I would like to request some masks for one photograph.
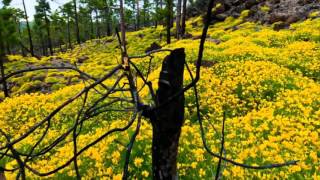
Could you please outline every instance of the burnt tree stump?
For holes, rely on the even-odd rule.
[[[158,109],[154,110],[150,118],[153,129],[152,152],[152,159],[153,179],[159,180],[166,179],[177,179],[177,159],[179,140],[182,126],[184,122],[184,94],[183,94]],[[165,102],[170,97],[183,89],[183,77],[185,56],[184,48],[172,50],[170,55],[167,56],[163,62],[159,80],[159,87],[156,96],[159,105]]]

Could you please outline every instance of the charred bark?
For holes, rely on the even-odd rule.
[[[9,97],[9,88],[8,90],[6,79],[4,79],[5,75],[4,66],[5,56],[6,58],[4,51],[5,53],[4,46],[3,42],[0,41],[0,70],[2,82],[3,90],[5,97]],[[1,30],[0,32],[0,39],[1,37]]]
[[[166,105],[154,111],[151,116],[150,119],[152,123],[153,131],[152,154],[152,159],[153,179],[177,179],[177,159],[179,140],[182,126],[184,122],[184,95],[182,95]],[[165,59],[162,66],[162,70],[160,73],[159,88],[157,92],[157,103],[160,104],[166,101],[170,97],[183,89],[183,76],[185,57],[184,47],[175,50],[168,56]]]

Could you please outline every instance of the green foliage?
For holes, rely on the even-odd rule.
[[[16,13],[15,9],[5,6],[0,9],[0,35],[1,43],[5,44],[3,45],[6,46],[10,46],[16,44],[18,40],[17,36],[16,27],[16,23],[14,17],[15,11]],[[0,47],[0,52],[4,53],[4,49],[1,49]],[[8,2],[10,2],[9,0]]]

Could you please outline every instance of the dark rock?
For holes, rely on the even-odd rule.
[[[212,60],[202,60],[201,65],[203,67],[210,67],[214,66],[217,62]],[[194,63],[195,67],[197,64],[196,60]]]
[[[233,7],[232,2],[234,0],[231,1],[227,0],[223,0],[221,4],[223,4],[224,8],[224,12],[228,11]]]
[[[186,33],[181,37],[184,39],[189,39],[193,37],[192,34],[188,33]]]
[[[231,11],[231,12],[235,12],[241,14],[242,11],[245,10],[245,5],[244,4],[234,7],[233,8]]]
[[[216,0],[215,3],[223,4],[214,12],[213,12],[211,24],[215,22],[223,21],[226,17],[230,16],[238,18],[243,10],[249,10],[249,15],[245,20],[254,21],[258,21],[263,23],[261,24],[271,24],[282,21],[289,25],[295,22],[308,18],[309,14],[314,11],[318,11],[320,9],[320,5],[319,0]],[[195,6],[189,7],[199,14],[197,15],[204,13],[206,10],[206,6],[202,3],[195,3]],[[270,7],[267,13],[263,8],[265,6]]]
[[[235,31],[239,29],[239,27],[237,26],[230,26],[232,27],[228,27],[223,30],[227,31],[230,30]]]
[[[231,30],[234,31],[238,30],[240,28],[237,26],[232,26]]]
[[[302,15],[299,16],[298,14],[293,14],[291,15],[283,13],[275,13],[271,14],[268,22],[271,24],[272,24],[276,22],[285,22],[287,24],[291,24],[300,20],[303,20],[305,17]]]
[[[212,42],[216,44],[217,45],[221,43],[221,40],[217,39],[208,38],[206,39],[208,42]]]
[[[145,53],[147,53],[151,51],[157,50],[162,48],[160,45],[155,42],[153,42],[145,51]]]
[[[246,2],[246,0],[234,0],[232,3],[233,6],[238,6]]]
[[[235,12],[231,12],[231,16],[235,18],[236,18],[240,17],[240,13],[233,11]]]
[[[192,22],[191,24],[193,28],[198,26],[198,23],[196,22]]]
[[[245,8],[248,9],[249,9],[253,6],[259,4],[259,1],[257,0],[247,0],[245,4]]]
[[[50,57],[49,61],[52,62],[60,62],[64,60],[60,57],[58,56],[53,56],[51,57]]]
[[[272,24],[276,22],[280,22],[280,21],[284,22],[288,19],[288,15],[284,13],[272,13],[270,16],[269,23]]]
[[[192,37],[192,41],[193,40],[201,39],[201,35],[196,36]]]
[[[35,80],[44,81],[46,77],[44,74],[41,74],[31,77],[31,81],[37,81]]]
[[[305,18],[302,16],[298,17],[297,15],[291,15],[293,16],[289,16],[286,21],[285,23],[287,24],[291,24],[296,22],[300,20],[303,20]]]
[[[83,63],[85,61],[89,59],[89,57],[87,56],[80,56],[82,57],[78,57],[77,60],[78,63]]]
[[[224,13],[220,13],[222,14],[218,14],[213,18],[219,21],[224,21],[228,16],[228,14]]]
[[[114,41],[114,39],[108,39],[104,41],[107,42],[109,43]]]
[[[103,41],[104,46],[105,45],[110,43],[114,41],[113,39],[107,39]]]
[[[50,66],[55,66],[62,67],[71,66],[70,62],[67,60],[63,59],[60,57],[52,57],[49,62],[50,64]]]
[[[140,33],[139,32],[138,37],[142,39],[142,37],[143,39],[145,35]]]
[[[279,4],[281,0],[271,0],[270,3],[275,4]]]
[[[279,22],[281,23],[277,23],[273,25],[273,29],[276,31],[278,31],[282,29],[286,29],[289,28],[290,25],[284,22]]]
[[[314,2],[314,0],[299,0],[298,3],[300,5],[306,5]]]

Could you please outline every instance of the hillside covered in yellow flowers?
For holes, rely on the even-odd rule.
[[[290,28],[276,31],[272,27],[242,20],[249,13],[244,10],[239,18],[228,17],[225,21],[210,26],[204,52],[204,62],[198,87],[202,114],[208,143],[212,150],[219,153],[223,112],[223,106],[228,108],[225,131],[225,153],[226,157],[242,163],[254,165],[262,165],[270,163],[281,163],[292,160],[298,160],[298,165],[264,170],[248,170],[223,162],[222,171],[223,179],[320,179],[320,18],[310,18],[304,21],[291,24]],[[12,97],[4,99],[4,94],[0,93],[0,127],[13,139],[18,137],[73,95],[80,91],[87,84],[79,79],[78,73],[62,70],[47,70],[27,73],[9,79]],[[25,68],[48,65],[64,66],[76,64],[80,69],[94,77],[101,77],[120,62],[121,56],[116,36],[87,41],[71,50],[38,60],[34,58],[10,55],[6,64],[6,73]],[[206,153],[203,147],[195,110],[194,95],[192,90],[186,92],[185,121],[180,140],[178,163],[179,179],[213,179],[215,171],[218,160]],[[78,160],[80,172],[84,178],[121,179],[124,160],[125,145],[134,131],[134,126],[127,131],[109,136],[82,154]],[[160,26],[127,33],[127,46],[129,56],[144,54],[146,49],[153,43],[161,45],[163,49],[185,48],[187,61],[193,71],[198,51],[203,20],[199,17],[191,19],[187,22],[187,31],[190,37],[179,40],[174,39],[170,45],[166,45],[164,35],[165,29]],[[151,179],[151,151],[152,129],[148,119],[142,119],[142,126],[132,153],[129,169],[133,179]],[[85,146],[111,128],[122,126],[127,122],[130,114],[120,113],[103,113],[85,122],[82,133],[77,140],[80,148]],[[70,136],[64,144],[53,150],[47,155],[38,159],[31,166],[41,172],[47,172],[64,163],[72,156],[73,145]],[[80,98],[72,103],[55,117],[45,139],[39,146],[44,147],[62,133],[60,129],[68,129],[80,108],[82,102]],[[155,53],[152,62],[152,72],[149,78],[156,87],[162,61],[168,52]],[[43,128],[14,146],[26,151],[40,138]],[[70,166],[47,178],[68,179],[76,175],[71,164]],[[6,157],[0,163],[9,169],[16,168],[17,162]],[[134,61],[145,70],[150,58],[144,58]],[[41,178],[27,170],[27,177],[34,179]],[[192,80],[185,69],[185,85]],[[15,173],[6,172],[5,176],[9,179],[15,178]],[[149,92],[144,87],[140,93],[147,98]],[[5,142],[5,138],[1,135],[0,142]],[[104,83],[114,83],[114,78]],[[96,96],[88,94],[91,99]]]

